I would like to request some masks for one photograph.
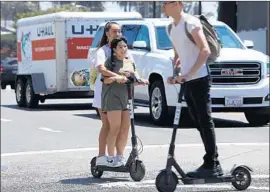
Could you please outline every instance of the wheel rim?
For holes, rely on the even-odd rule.
[[[159,119],[161,115],[162,109],[162,97],[160,89],[157,87],[153,90],[151,98],[151,108],[152,114],[155,119]]]
[[[241,171],[237,171],[235,174],[235,177],[239,179],[239,181],[236,181],[236,184],[240,186],[245,186],[247,185],[249,181],[249,177],[245,172]]]
[[[27,103],[30,103],[31,99],[31,88],[29,84],[27,84],[26,91],[26,97]]]
[[[22,89],[21,84],[17,84],[16,91],[16,95],[17,101],[20,101],[21,99],[21,91]]]

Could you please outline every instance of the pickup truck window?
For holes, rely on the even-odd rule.
[[[136,41],[145,41],[147,45],[148,48],[150,48],[150,44],[149,31],[147,26],[142,25],[137,36]]]
[[[157,49],[165,50],[169,50],[172,49],[172,45],[170,40],[168,36],[166,31],[166,27],[165,26],[163,27],[156,27],[156,39],[157,39],[156,43]]]
[[[215,26],[215,28],[220,39],[223,48],[235,48],[244,49],[243,45],[242,44],[236,37],[227,27],[221,26]],[[167,34],[165,26],[163,27],[156,27],[156,30],[157,48],[163,50],[167,50],[172,49],[171,41],[170,40]]]
[[[127,38],[129,48],[132,48],[132,45],[134,41],[145,41],[148,47],[150,48],[150,44],[149,31],[147,26],[143,25],[123,25],[122,28],[122,35]]]
[[[122,35],[126,38],[127,38],[128,43],[128,47],[131,48],[132,48],[132,45],[134,41],[135,41],[138,34],[141,26],[139,25],[123,25],[122,28]]]
[[[244,49],[243,45],[241,43],[232,32],[230,32],[228,28],[223,26],[216,26],[215,28],[217,32],[221,42],[223,48],[235,48]]]
[[[102,27],[100,27],[98,31],[96,33],[93,41],[91,45],[91,48],[97,48],[100,41],[102,37],[104,29],[103,25]]]

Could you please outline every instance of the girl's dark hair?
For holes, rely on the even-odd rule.
[[[121,38],[116,38],[112,40],[111,45],[111,64],[110,68],[112,68],[109,70],[113,71],[114,66],[115,68],[114,57],[114,50],[117,46],[119,42],[124,41],[127,45],[127,39],[124,37],[119,37]]]
[[[98,46],[98,48],[99,48],[107,44],[108,42],[108,38],[106,34],[106,32],[108,32],[111,28],[111,27],[113,24],[120,25],[116,22],[107,22],[104,28],[103,36],[102,37]]]

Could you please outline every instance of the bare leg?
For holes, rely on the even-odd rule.
[[[118,135],[116,145],[117,155],[122,156],[123,156],[127,142],[128,138],[130,123],[130,114],[128,110],[122,112],[122,119],[120,131]]]
[[[120,130],[121,124],[121,119],[122,111],[118,110],[119,111],[108,111],[107,113],[107,117],[110,125],[109,132],[107,139],[107,147],[108,155],[112,157],[114,154],[116,142],[117,137]]]
[[[98,109],[102,123],[102,125],[99,136],[99,156],[104,156],[106,153],[106,146],[107,138],[109,130],[109,123],[107,117],[107,115],[101,112],[101,109]]]

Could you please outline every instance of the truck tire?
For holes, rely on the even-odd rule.
[[[24,107],[26,106],[25,91],[25,84],[23,80],[19,78],[16,82],[15,89],[15,94],[17,105],[20,107]]]
[[[161,126],[170,124],[172,123],[172,119],[170,116],[169,110],[168,108],[166,99],[164,86],[163,81],[159,80],[153,82],[150,88],[150,105],[149,103],[150,116],[152,120],[155,125],[161,125]]]
[[[32,84],[32,81],[29,77],[26,82],[25,89],[25,94],[26,106],[29,108],[36,108],[38,106],[39,102],[39,97],[36,93],[35,95]]]
[[[269,114],[267,114],[257,113],[256,110],[254,111],[249,111],[245,112],[245,116],[250,125],[255,126],[262,126],[266,125],[270,122],[270,118]]]

